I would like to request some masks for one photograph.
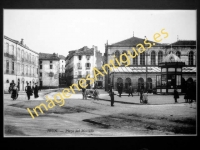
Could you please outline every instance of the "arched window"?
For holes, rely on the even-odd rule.
[[[122,58],[123,61],[126,61],[127,60],[126,56],[123,55]],[[127,56],[127,52],[125,51],[123,51],[122,54],[126,54]],[[127,65],[127,61],[126,63],[122,63],[123,65]]]
[[[9,55],[9,45],[10,44],[6,43],[6,51]]]
[[[191,50],[189,53],[189,63],[188,61],[189,65],[193,65],[193,56],[194,54]]]
[[[134,59],[133,57],[133,65],[138,65],[138,57],[137,55]],[[134,56],[135,55],[135,51],[131,54]]]
[[[176,53],[176,57],[177,55],[180,59],[181,55],[181,54],[178,50]]]
[[[145,65],[145,53],[144,52],[140,54],[140,65]]]
[[[158,53],[158,63],[161,63],[163,59],[163,53],[164,52],[160,51]]]
[[[120,52],[117,50],[115,53],[115,57],[120,63]],[[115,61],[115,65],[118,66],[119,66],[116,60]]]
[[[156,59],[155,56],[156,58],[155,51],[152,51],[151,54],[151,65],[155,65],[156,63]]]

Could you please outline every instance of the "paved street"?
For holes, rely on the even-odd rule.
[[[20,93],[19,98],[15,101],[11,100],[10,94],[4,94],[4,114],[5,136],[82,136],[126,136],[149,135],[194,135],[196,127],[196,103],[191,104],[184,103],[183,96],[180,96],[179,103],[174,105],[174,103],[172,95],[149,95],[149,104],[147,105],[139,104],[139,96],[134,95],[133,97],[123,96],[120,98],[115,96],[116,101],[113,108],[110,105],[110,99],[104,90],[100,90],[100,99],[99,101],[89,98],[86,100],[82,100],[82,96],[79,91],[78,94],[73,94],[69,99],[65,99],[65,105],[61,107],[57,105],[53,108],[49,108],[47,112],[43,108],[44,114],[39,113],[39,116],[34,118],[33,120],[25,108],[33,108],[43,103],[47,105],[44,97],[47,93],[49,97],[51,97],[58,92],[55,90],[42,90],[39,94],[40,98],[34,99],[32,95],[30,102],[27,100],[25,93]]]

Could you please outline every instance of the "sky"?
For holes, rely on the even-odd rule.
[[[98,48],[103,54],[105,51],[105,45],[108,40],[108,45],[113,44],[132,37],[134,32],[134,37],[143,38],[146,36],[149,40],[153,41],[153,35],[156,33],[160,33],[163,28],[168,33],[168,37],[160,42],[167,43],[177,42],[177,35],[180,40],[196,40],[196,10],[133,10],[111,9],[113,10],[105,9],[41,9],[4,9],[3,14],[4,19],[3,23],[4,23],[3,27],[4,35],[12,39],[19,41],[24,38],[24,43],[31,49],[37,52],[50,53],[57,53],[60,55],[68,56],[68,51],[79,49],[85,46],[92,48],[93,45],[98,47]]]

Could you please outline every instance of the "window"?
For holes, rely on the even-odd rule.
[[[86,71],[86,77],[89,73],[90,75],[90,71]]]
[[[6,43],[6,51],[9,55],[9,45],[10,44]]]
[[[161,63],[163,59],[163,55],[162,51],[159,51],[158,54],[158,63]]]
[[[115,52],[115,57],[118,61],[119,63],[120,61],[120,52],[118,51]],[[119,66],[116,60],[115,61],[115,65]]]
[[[77,65],[78,69],[82,69],[82,67],[80,63],[77,63]]]
[[[18,47],[18,59],[20,59],[20,49]]]
[[[26,73],[28,76],[28,66],[26,64]]]
[[[6,70],[10,71],[9,70],[9,61],[7,59],[6,64]]]
[[[180,59],[181,54],[178,50],[176,53],[176,57],[177,55]]]
[[[156,59],[155,56],[156,58],[155,51],[152,51],[151,54],[151,65],[155,65],[156,63]]]
[[[24,73],[24,65],[22,63],[22,73]]]
[[[124,61],[126,62],[122,64],[127,65],[126,59],[127,60],[126,56],[123,55],[122,58],[123,62]],[[123,51],[122,54],[127,54],[127,52],[125,51]]]
[[[88,55],[86,55],[86,59],[89,60],[90,58],[90,56]]]
[[[79,57],[78,55],[80,61],[82,58],[81,54]]]
[[[42,65],[40,65],[40,69],[42,69]]]
[[[192,51],[190,51],[189,54],[189,63],[188,61],[189,65],[193,65],[193,55],[194,55]]]
[[[144,52],[140,54],[140,65],[145,65],[145,53]]]
[[[90,63],[86,63],[86,69],[90,69],[90,65],[92,65]]]
[[[52,63],[52,61],[49,62]]]
[[[14,72],[14,62],[12,62],[12,69]]]
[[[40,77],[42,77],[42,72],[40,72]]]
[[[62,62],[63,64],[63,61]]]
[[[82,76],[82,71],[78,71],[78,77],[81,78]]]
[[[42,61],[40,61],[40,64],[42,64]]]
[[[138,65],[138,57],[137,55],[134,59],[133,57],[133,65]],[[135,53],[135,52],[133,52],[132,54],[134,57]]]
[[[53,65],[50,65],[50,69],[54,68],[53,67]]]
[[[21,53],[21,57],[23,60],[24,56],[24,51],[22,49]]]

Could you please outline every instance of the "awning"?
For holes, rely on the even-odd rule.
[[[145,73],[146,71],[146,67],[120,67],[116,68],[112,68],[115,69],[110,72],[119,72],[124,73],[122,72],[127,73]],[[147,71],[153,73],[153,72],[158,73],[162,72],[161,71],[161,68],[159,67],[147,67]],[[183,67],[182,70],[182,72],[191,72],[196,73],[196,67]]]

